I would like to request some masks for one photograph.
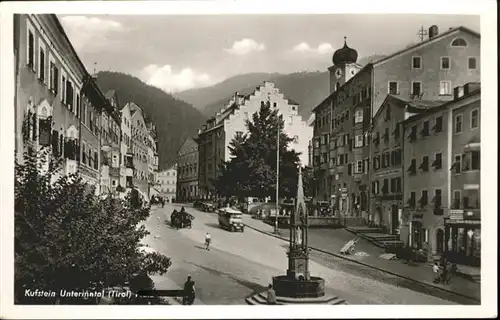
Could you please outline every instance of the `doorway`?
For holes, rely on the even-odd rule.
[[[399,226],[399,216],[398,209],[397,205],[392,205],[391,208],[391,234],[396,235],[398,234]]]
[[[442,254],[444,251],[444,231],[441,229],[437,229],[436,234],[436,250],[438,254]]]

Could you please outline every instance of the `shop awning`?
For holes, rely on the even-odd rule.
[[[476,225],[481,225],[481,221],[479,220],[470,220],[452,219],[446,219],[445,222],[445,224],[449,225],[454,224],[459,224]]]
[[[465,145],[464,146],[464,152],[480,151],[480,142],[471,142],[473,143],[469,143]]]

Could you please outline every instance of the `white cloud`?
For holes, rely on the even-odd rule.
[[[82,50],[89,51],[101,48],[106,45],[109,45],[108,35],[113,32],[120,32],[125,30],[122,24],[116,21],[94,17],[72,15],[70,16],[65,16],[60,19],[63,26],[74,47],[77,51]]]
[[[231,54],[238,55],[244,55],[249,53],[253,51],[257,51],[257,52],[265,50],[265,45],[262,43],[258,44],[255,40],[247,38],[244,38],[243,40],[237,41],[234,42],[231,48],[227,49],[223,49],[227,52]]]
[[[148,84],[159,88],[167,92],[171,93],[190,89],[198,87],[210,86],[216,82],[211,76],[205,73],[199,73],[190,68],[185,68],[176,73],[175,73],[170,65],[159,66],[151,64],[143,68],[140,73],[140,78]]]
[[[304,42],[303,42],[293,47],[293,51],[304,53],[309,53],[324,54],[333,52],[333,46],[329,43],[323,43],[319,44],[317,48],[312,48],[308,43]]]

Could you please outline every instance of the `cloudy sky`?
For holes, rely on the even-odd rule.
[[[358,51],[360,57],[376,54],[387,54],[419,40],[417,33],[421,26],[427,28],[433,24],[438,25],[440,32],[462,25],[480,32],[479,16],[451,15],[369,15],[325,14],[321,15],[213,15],[209,16],[163,15],[132,16],[128,15],[58,15],[73,45],[90,72],[104,70],[119,71],[136,76],[146,82],[171,92],[212,85],[236,74],[255,72],[271,72],[288,73],[306,70],[325,70],[331,63],[331,54],[343,44],[344,35],[350,47]]]

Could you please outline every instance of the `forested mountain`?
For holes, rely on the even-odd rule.
[[[306,120],[310,116],[312,109],[327,97],[329,93],[329,71],[317,72],[300,72],[289,74],[265,73],[253,73],[234,76],[224,81],[210,87],[187,90],[173,95],[192,104],[198,109],[202,111],[207,117],[213,116],[221,108],[225,107],[229,100],[235,92],[246,94],[251,93],[258,85],[264,81],[272,81],[276,86],[284,95],[300,104],[299,113]],[[376,54],[371,56],[363,57],[358,61],[361,65],[365,65],[369,62],[375,61],[385,56]]]
[[[104,94],[109,90],[114,89],[118,96],[120,107],[122,107],[128,102],[134,102],[142,108],[147,114],[148,120],[152,120],[157,127],[159,146],[159,165],[160,169],[164,169],[171,165],[175,162],[177,152],[184,140],[197,134],[197,130],[206,119],[203,114],[191,105],[168,94],[160,89],[146,84],[137,78],[123,73],[103,71],[98,73],[97,78],[97,83]]]

